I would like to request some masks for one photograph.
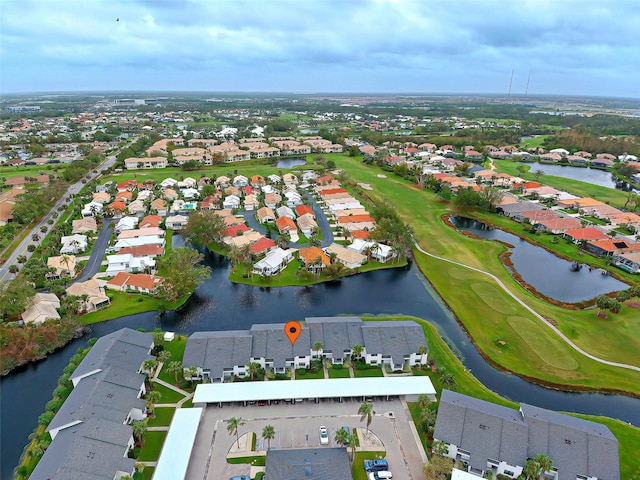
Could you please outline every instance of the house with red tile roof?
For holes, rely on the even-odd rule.
[[[563,237],[569,239],[575,243],[578,244],[583,241],[594,241],[608,239],[609,235],[598,229],[593,227],[585,227],[587,228],[572,229],[564,231]]]
[[[250,248],[252,253],[256,255],[269,252],[276,247],[275,242],[271,239],[263,237],[257,241],[251,244]]]
[[[375,223],[375,219],[369,215],[351,215],[353,216],[338,217],[338,223],[342,224],[351,223],[356,223],[371,222]]]
[[[612,239],[592,241],[587,243],[587,251],[593,255],[600,257],[609,256],[616,254],[635,251],[640,253],[640,243],[633,243],[628,240],[624,240],[615,238],[617,239]]]
[[[284,216],[280,217],[276,220],[276,225],[280,233],[291,232],[297,232],[297,227],[293,220],[288,217]]]
[[[355,230],[350,232],[351,237],[354,239],[368,239],[370,235],[370,231],[356,230]]]
[[[142,293],[147,293],[151,294],[156,293],[158,286],[164,281],[163,277],[145,274],[135,274],[123,272],[119,272],[115,277],[107,282],[106,287],[114,290],[125,291],[131,290]]]
[[[127,203],[132,200],[133,196],[132,192],[130,191],[121,191],[116,194],[115,200],[118,201],[122,201],[126,203]]]
[[[128,191],[130,192],[136,189],[138,184],[136,180],[126,180],[126,181],[117,185],[117,188],[118,192]]]
[[[162,221],[162,217],[158,215],[147,215],[147,216],[143,218],[141,222],[139,223],[138,228],[155,228],[159,227],[159,226]]]
[[[343,188],[330,188],[328,189],[323,189],[318,191],[318,193],[322,196],[337,194],[344,194],[344,193],[348,194],[348,191]]]
[[[162,256],[164,252],[164,248],[162,246],[155,244],[147,244],[143,245],[128,247],[124,247],[117,251],[118,255],[130,254],[134,257],[157,257]]]
[[[313,211],[309,206],[305,205],[299,205],[295,207],[296,214],[299,216],[303,216],[301,215],[307,214],[311,215],[315,217],[315,215]]]
[[[207,195],[200,203],[200,208],[204,210],[211,210],[219,208],[221,204],[221,198],[217,195]]]
[[[306,270],[315,273],[319,273],[327,266],[331,264],[330,258],[320,248],[312,246],[313,247],[299,249],[298,253],[301,261],[303,261]]]
[[[108,206],[109,210],[115,214],[124,212],[126,208],[126,206],[125,202],[121,200],[118,200],[113,202]]]
[[[223,237],[227,238],[228,237],[233,237],[241,235],[251,230],[250,228],[243,224],[239,225],[231,226],[227,228],[226,228],[224,232]]]

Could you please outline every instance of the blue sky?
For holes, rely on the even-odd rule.
[[[549,94],[640,97],[640,34],[640,7],[635,0],[193,0],[1,0],[0,5],[0,92],[128,90],[155,91],[209,91],[414,93],[507,93],[512,67],[515,71],[512,93],[523,93],[531,71],[529,94]]]

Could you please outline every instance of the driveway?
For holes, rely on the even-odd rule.
[[[108,245],[112,229],[110,227],[113,222],[113,219],[104,219],[102,227],[93,249],[92,253],[82,273],[75,278],[72,283],[83,282],[91,278],[99,271],[106,249]]]

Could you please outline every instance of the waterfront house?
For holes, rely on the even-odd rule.
[[[304,268],[311,273],[318,274],[322,272],[326,266],[331,265],[330,259],[320,248],[312,246],[308,248],[300,248],[298,252],[300,259],[304,264]]]
[[[22,313],[21,317],[24,323],[28,324],[32,323],[38,325],[50,319],[55,319],[57,320],[61,318],[57,310],[60,306],[60,301],[56,295],[52,293],[37,292],[31,301],[30,306]]]
[[[363,265],[368,260],[366,256],[338,244],[333,243],[324,249],[328,256],[335,255],[335,259],[344,265],[348,268],[353,269]]]
[[[181,230],[185,228],[188,222],[188,217],[183,215],[174,215],[166,218],[165,223],[166,228],[170,230]]]
[[[82,303],[82,307],[86,312],[90,312],[106,306],[110,305],[110,300],[104,292],[106,283],[104,280],[94,279],[86,280],[88,281],[75,283],[66,288],[67,295],[73,295],[79,297]],[[88,295],[85,301],[84,295]]]
[[[120,272],[112,279],[107,282],[107,288],[124,292],[127,291],[133,291],[141,293],[155,294],[160,284],[163,282],[164,278],[157,276],[145,274],[137,274],[122,272]]]
[[[284,250],[281,248],[276,248],[268,253],[264,258],[259,261],[254,265],[253,272],[258,275],[269,276],[276,274],[283,270],[293,258],[291,250]]]

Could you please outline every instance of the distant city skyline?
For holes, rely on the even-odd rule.
[[[459,0],[455,1],[371,0],[277,0],[266,2],[255,0],[130,0],[4,0],[0,6],[0,89],[2,93],[110,91],[166,91],[229,92],[492,94],[508,95],[513,70],[512,96],[522,96],[528,88],[529,95],[574,95],[639,98],[640,38],[635,31],[640,23],[640,10],[634,0],[571,0],[557,1]]]

